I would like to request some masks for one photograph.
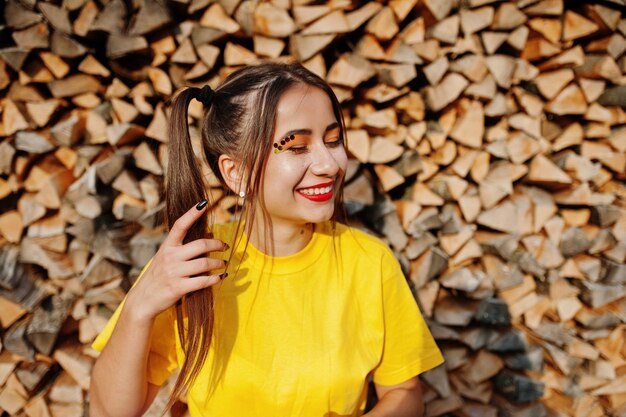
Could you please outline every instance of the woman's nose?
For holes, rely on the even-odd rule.
[[[311,170],[314,174],[319,175],[336,175],[339,169],[339,165],[333,154],[331,150],[324,145],[320,146],[316,146],[314,150],[311,153]]]

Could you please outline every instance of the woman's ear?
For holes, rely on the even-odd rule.
[[[244,178],[244,170],[241,163],[228,155],[223,154],[218,157],[218,164],[222,177],[226,183],[226,184],[235,194],[239,194],[243,187],[245,187]]]

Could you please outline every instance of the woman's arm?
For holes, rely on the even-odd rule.
[[[111,337],[94,366],[92,371],[90,389],[90,402],[89,415],[93,417],[130,417],[139,416],[149,407],[160,387],[147,383],[147,364],[153,319],[142,317],[133,310],[131,293],[129,297],[122,311]]]
[[[158,389],[148,382],[148,358],[150,353],[153,325],[158,316],[172,306],[184,295],[215,284],[222,278],[218,275],[207,275],[213,270],[222,269],[225,261],[208,257],[211,251],[223,251],[225,247],[223,242],[212,239],[200,239],[184,244],[184,239],[190,228],[205,211],[208,202],[204,201],[191,209],[176,221],[156,254],[146,267],[126,297],[113,332],[92,370],[90,389],[90,416],[95,417],[130,417],[139,416],[149,407]]]
[[[396,385],[387,386],[378,384],[374,384],[379,401],[371,411],[364,415],[364,417],[421,417],[424,413],[424,407],[420,382],[417,376]]]

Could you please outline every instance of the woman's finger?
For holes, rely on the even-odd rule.
[[[183,245],[179,248],[177,248],[179,254],[182,260],[187,260],[195,258],[202,255],[207,255],[211,252],[216,251],[223,251],[227,249],[226,243],[216,239],[198,239]]]
[[[199,203],[190,209],[184,214],[176,220],[164,242],[169,245],[182,245],[186,234],[196,221],[206,212],[207,200],[203,200]]]
[[[222,278],[219,273],[215,275],[206,275],[188,278],[180,282],[180,290],[186,294],[202,289],[203,289],[220,282]]]
[[[190,260],[183,263],[181,265],[177,270],[177,275],[184,277],[190,277],[198,275],[207,275],[210,271],[225,268],[225,262],[224,260],[212,258],[204,256],[200,258]]]

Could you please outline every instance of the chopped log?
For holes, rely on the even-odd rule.
[[[101,86],[98,80],[94,77],[82,74],[77,74],[62,80],[56,80],[48,84],[48,87],[54,97],[58,98],[71,96],[84,93],[96,93],[100,90]]]
[[[2,409],[11,415],[15,415],[23,408],[26,403],[28,398],[28,394],[15,375],[16,374],[11,374],[7,380],[6,384],[0,393],[0,408]]]
[[[362,82],[367,80],[374,75],[374,70],[368,61],[354,54],[347,55],[343,55],[330,69],[328,73],[327,81],[331,83],[349,87],[355,87]]]
[[[449,73],[437,87],[427,87],[426,92],[426,101],[429,107],[434,111],[438,111],[442,109],[457,98],[469,84],[467,80],[460,75],[455,73]]]
[[[28,317],[20,320],[7,329],[3,337],[3,343],[6,350],[15,354],[32,360],[34,358],[35,350],[28,342],[25,337],[29,319]]]
[[[452,71],[458,72],[467,77],[470,81],[479,82],[484,79],[488,72],[485,62],[482,56],[475,54],[468,54],[452,62],[451,67]]]
[[[331,43],[335,39],[335,35],[304,36],[296,34],[290,38],[290,49],[294,55],[296,55],[300,60],[305,61],[311,58]]]
[[[572,40],[587,36],[597,31],[598,27],[595,23],[573,12],[568,10],[565,15],[562,39],[564,41]]]
[[[145,38],[141,36],[130,36],[111,34],[108,38],[106,46],[106,54],[109,59],[118,59],[130,54],[142,54],[148,51],[148,44]]]
[[[473,148],[480,148],[484,131],[484,115],[482,105],[475,100],[459,120],[450,134],[451,137],[461,144]]]
[[[104,77],[110,76],[110,71],[105,67],[95,58],[91,55],[88,55],[80,64],[78,68],[80,71],[92,75],[98,75]]]
[[[350,29],[349,24],[343,11],[339,10],[335,10],[321,18],[305,28],[300,33],[305,36],[316,35],[335,34],[348,32]]]
[[[605,55],[585,55],[583,63],[575,68],[576,75],[580,77],[597,78],[602,78],[618,84],[621,77],[621,71],[614,60],[610,57]]]
[[[584,95],[578,86],[574,84],[571,84],[563,90],[552,100],[545,106],[545,109],[550,112],[558,115],[571,114],[584,114],[587,110],[587,104]]]
[[[12,36],[18,47],[25,50],[29,50],[39,48],[47,48],[49,45],[49,34],[47,25],[44,23],[40,23],[20,31],[13,32]]]
[[[20,305],[28,310],[34,309],[46,295],[38,283],[39,274],[31,268],[22,264],[18,260],[19,252],[17,247],[10,245],[2,245],[0,252],[0,257],[3,267],[0,277],[0,296],[4,297],[13,302]]]
[[[452,296],[447,295],[439,298],[434,311],[434,319],[441,324],[455,326],[467,326],[471,321],[477,303],[473,301],[464,301],[454,300]]]
[[[46,355],[52,354],[54,345],[63,324],[69,313],[70,308],[73,302],[73,297],[61,295],[59,296],[53,296],[43,302],[35,311],[26,331],[26,336],[31,344],[40,352]]]
[[[357,29],[363,24],[369,20],[381,10],[382,6],[380,3],[367,2],[361,7],[345,15],[349,25],[350,31],[353,31]]]
[[[68,11],[60,7],[54,5],[50,3],[39,3],[38,6],[44,17],[50,24],[55,30],[68,34],[72,33],[72,26],[70,22],[69,17]]]
[[[625,296],[626,294],[626,289],[624,289],[623,285],[606,285],[590,282],[582,282],[582,290],[581,299],[588,305],[593,308],[598,308],[606,305]]]
[[[542,155],[538,155],[533,158],[531,163],[528,176],[526,177],[526,181],[547,186],[560,186],[572,184],[572,179],[556,165]]]
[[[80,352],[80,350],[75,347],[69,346],[65,347],[65,346],[56,350],[53,356],[64,370],[69,374],[74,381],[76,381],[83,390],[89,390],[89,385],[92,360]]]
[[[56,379],[52,387],[49,392],[49,399],[58,403],[75,403],[81,405],[83,401],[83,393],[81,388],[66,372],[62,372]]]
[[[6,24],[10,27],[18,30],[26,28],[36,24],[42,20],[42,16],[25,7],[19,2],[15,0],[11,0],[6,3],[4,11],[4,16]]]
[[[15,47],[6,48],[0,49],[0,58],[7,64],[16,71],[20,70],[28,55],[30,51]]]
[[[405,182],[404,177],[391,167],[383,164],[377,164],[373,167],[385,191],[388,191],[400,185]]]
[[[510,88],[512,81],[512,77],[516,64],[514,59],[504,55],[493,55],[486,58],[486,64],[490,72],[499,86],[503,88]]]
[[[294,33],[296,29],[295,23],[286,11],[270,3],[263,3],[254,9],[254,29],[257,34],[270,37],[285,37]]]
[[[369,33],[384,41],[392,39],[399,31],[399,27],[396,22],[394,14],[392,9],[388,7],[383,7],[368,23],[365,29],[367,33]]]
[[[554,140],[553,147],[554,151],[559,151],[568,147],[582,143],[584,135],[584,132],[580,124],[576,123],[572,123],[563,131],[561,135]]]
[[[437,85],[441,79],[447,71],[449,67],[449,62],[445,56],[434,61],[430,64],[424,67],[424,73],[428,80],[431,85]]]
[[[436,59],[440,55],[440,51],[439,42],[435,39],[430,39],[423,42],[417,43],[412,46],[416,53],[421,57],[428,61],[432,61]]]
[[[620,86],[607,89],[598,97],[598,103],[604,106],[620,106],[626,109],[626,100],[624,100],[624,93],[626,90],[625,86]]]
[[[127,12],[124,2],[120,0],[113,0],[108,2],[90,27],[90,31],[103,31],[111,35],[117,35],[122,33],[125,28],[125,20]]]
[[[162,2],[155,0],[144,0],[141,4],[141,6],[128,32],[130,36],[145,35],[155,31],[167,25],[171,22],[171,17],[168,9]]]
[[[481,8],[470,10],[466,9],[462,9],[460,13],[461,25],[464,34],[469,35],[488,27],[492,24],[494,15],[494,8],[487,6]]]
[[[438,21],[448,16],[454,5],[453,1],[443,1],[429,0],[425,0],[424,3],[427,8]]]
[[[523,50],[526,43],[529,35],[529,31],[528,27],[524,26],[520,26],[512,32],[507,39],[507,43],[514,48],[518,50]]]
[[[83,45],[76,41],[72,38],[58,31],[52,33],[50,42],[51,44],[51,51],[55,54],[61,57],[66,58],[76,58],[82,56],[87,53],[87,49]]]
[[[294,17],[296,22],[299,27],[303,27],[312,22],[323,17],[332,11],[332,8],[327,5],[305,5],[301,6],[294,6],[293,11]]]
[[[28,123],[21,112],[12,100],[6,99],[4,102],[4,107],[2,115],[2,123],[6,135],[11,135],[16,132],[30,128]]]
[[[536,31],[540,33],[549,41],[554,44],[557,44],[561,38],[562,30],[563,32],[561,19],[555,19],[539,17],[532,19],[528,22],[529,27]]]
[[[55,370],[51,363],[41,361],[37,361],[30,363],[24,362],[16,369],[15,374],[17,378],[22,385],[28,392],[31,395],[41,389],[48,382]]]
[[[64,78],[70,70],[69,66],[63,59],[56,55],[48,52],[41,52],[39,56],[48,69],[52,72],[57,79]]]
[[[74,20],[73,25],[73,29],[74,33],[82,37],[86,37],[93,26],[96,19],[99,11],[95,3],[91,0],[89,0],[83,5],[78,17]]]
[[[568,69],[562,69],[557,71],[542,73],[536,80],[537,87],[542,95],[548,99],[552,99],[568,84],[574,79],[574,74],[572,70]]]
[[[494,386],[497,391],[508,398],[517,403],[531,401],[542,396],[544,388],[543,384],[518,374],[505,370],[494,377]]]
[[[479,286],[481,282],[481,276],[474,274],[467,268],[460,268],[442,276],[440,280],[441,285],[448,288],[469,292],[475,291]]]
[[[401,40],[397,39],[389,46],[385,55],[385,59],[390,62],[394,63],[405,64],[422,64],[423,62],[421,58],[417,55],[413,48],[406,44]]]
[[[495,14],[491,28],[495,30],[512,30],[525,23],[527,19],[526,15],[522,12],[514,5],[510,3],[502,3]]]
[[[253,38],[254,44],[254,51],[256,54],[266,56],[272,58],[278,58],[284,50],[285,46],[285,42],[278,39],[270,38],[262,36],[256,36]]]

